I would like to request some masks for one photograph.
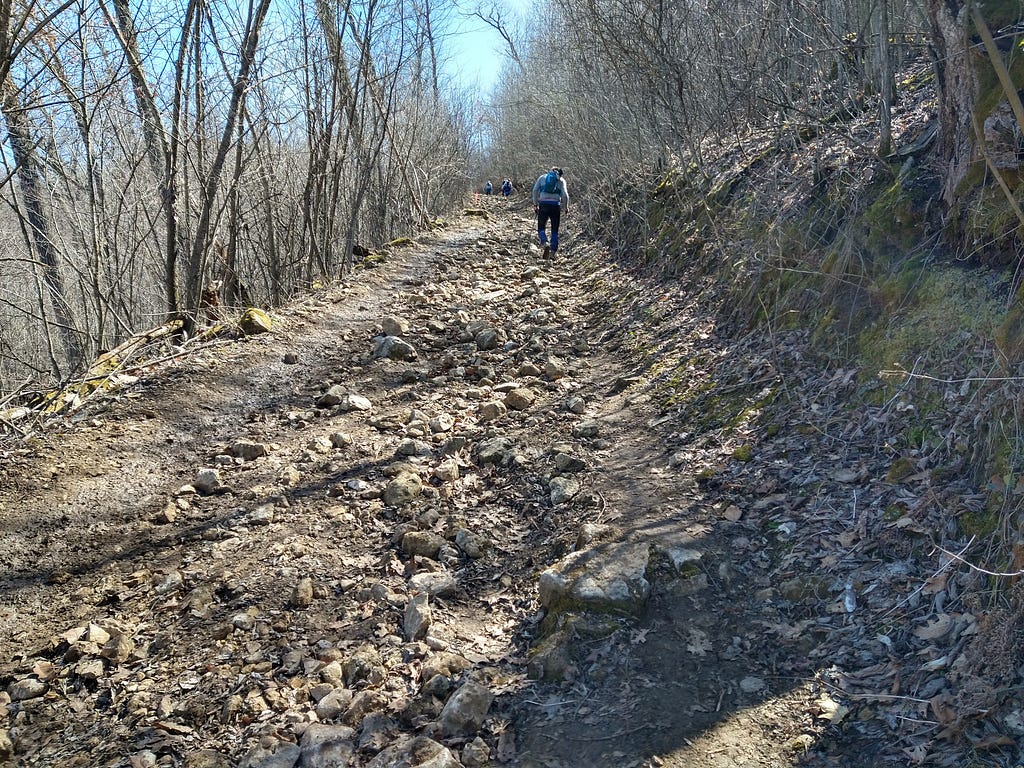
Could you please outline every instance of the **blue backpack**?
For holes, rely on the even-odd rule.
[[[542,188],[542,192],[549,194],[558,194],[559,192],[558,181],[559,183],[559,177],[557,173],[553,171],[549,171],[546,176]]]

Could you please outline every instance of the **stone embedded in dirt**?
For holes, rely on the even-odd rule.
[[[119,664],[128,660],[134,652],[135,648],[135,644],[131,637],[125,634],[121,634],[110,639],[103,647],[100,652],[100,655],[112,662]]]
[[[287,365],[293,365],[297,364],[299,359],[297,354],[294,352],[286,352],[283,357],[283,363]]]
[[[600,423],[594,419],[589,419],[580,422],[574,426],[572,431],[574,436],[584,438],[592,438],[597,437],[600,433]]]
[[[650,555],[649,545],[622,543],[610,546],[571,553],[561,561],[541,573],[538,586],[540,604],[549,610],[560,611],[574,607],[596,610],[622,609],[636,614],[642,608],[650,594],[651,588],[646,576]]]
[[[43,681],[33,677],[30,677],[12,682],[7,688],[7,692],[12,701],[23,701],[37,698],[45,694],[48,689],[48,685]]]
[[[451,596],[457,591],[457,579],[445,569],[435,572],[421,572],[410,577],[408,584],[410,589],[426,593],[432,597],[437,596]]]
[[[506,406],[512,410],[523,411],[528,409],[536,400],[536,396],[531,389],[524,387],[519,387],[507,393],[504,401]]]
[[[386,485],[381,498],[387,506],[397,507],[407,505],[420,496],[423,490],[422,480],[417,473],[409,471],[401,471]]]
[[[98,658],[90,658],[78,662],[74,667],[74,673],[85,682],[89,683],[97,681],[105,675],[105,669],[102,660]]]
[[[358,741],[358,749],[362,752],[377,753],[387,744],[395,727],[395,722],[382,712],[372,712],[367,714],[363,721]]]
[[[448,456],[455,455],[464,449],[468,444],[467,437],[459,435],[460,436],[454,436],[444,441],[441,447],[441,454]]]
[[[433,476],[443,482],[451,482],[458,479],[460,476],[459,463],[455,460],[448,460],[440,463],[433,471]]]
[[[266,456],[269,452],[267,446],[261,443],[254,442],[250,441],[240,440],[231,445],[230,452],[232,456],[248,461],[252,461],[260,457]]]
[[[566,377],[566,370],[564,365],[556,359],[552,358],[545,362],[543,369],[544,376],[553,381]]]
[[[314,593],[313,580],[309,577],[303,577],[296,585],[291,596],[290,603],[294,608],[301,609],[307,608],[312,604]]]
[[[497,329],[488,327],[484,329],[475,335],[474,339],[476,346],[479,351],[487,351],[496,349],[502,341],[502,336]]]
[[[435,532],[429,531],[409,531],[402,536],[401,549],[408,555],[425,557],[436,560],[441,546],[445,544],[444,538]]]
[[[504,417],[507,413],[507,408],[504,402],[495,400],[482,403],[479,407],[479,418],[480,422],[486,422],[498,420]]]
[[[331,661],[319,670],[320,679],[327,683],[336,686],[341,686],[344,679],[344,671],[340,661],[336,659]]]
[[[346,688],[335,688],[319,699],[315,710],[318,718],[322,721],[331,721],[339,719],[347,710],[351,704],[353,697],[353,692]]]
[[[376,685],[382,682],[387,674],[379,653],[376,648],[371,645],[363,645],[354,651],[351,656],[344,660],[342,665],[346,684],[350,687],[364,681],[371,685]]]
[[[409,332],[410,327],[409,323],[406,319],[393,315],[388,315],[381,319],[381,327],[385,336],[393,336],[400,337]]]
[[[572,632],[563,629],[555,632],[541,640],[531,651],[527,668],[527,674],[530,679],[547,681],[552,682],[564,680],[574,667],[571,653],[572,645]]]
[[[481,465],[490,464],[496,464],[500,465],[506,463],[512,459],[514,443],[510,438],[502,437],[495,437],[479,442],[477,449],[477,456],[478,460]]]
[[[531,362],[525,362],[519,367],[517,374],[520,377],[539,377],[542,372],[540,368]]]
[[[433,446],[425,441],[412,439],[406,439],[401,442],[396,450],[396,455],[403,456],[430,456],[433,452]]]
[[[301,755],[301,749],[298,745],[282,740],[276,740],[269,746],[258,745],[245,754],[239,764],[239,768],[294,768]]]
[[[449,431],[454,427],[455,421],[454,417],[449,414],[439,414],[429,420],[429,427],[431,432],[435,434],[445,433]]]
[[[185,761],[185,768],[230,768],[231,762],[227,756],[213,749],[204,749],[197,752],[192,753],[186,756]],[[133,768],[136,763],[132,762]]]
[[[561,472],[573,473],[582,471],[587,468],[584,460],[576,456],[566,453],[557,453],[554,458],[556,469]]]
[[[577,396],[571,396],[565,402],[565,408],[570,412],[577,415],[581,415],[585,412],[587,404],[584,398]]]
[[[381,692],[374,690],[361,690],[353,696],[352,701],[341,718],[344,723],[355,726],[359,725],[368,713],[381,710],[387,706],[388,700]]]
[[[372,409],[372,403],[365,397],[352,393],[344,385],[334,385],[316,400],[317,407],[337,407],[339,411],[345,412],[354,411],[367,411]]]
[[[352,439],[350,435],[340,432],[334,432],[329,435],[329,439],[332,445],[336,448],[344,448],[353,443]]]
[[[152,519],[154,523],[161,525],[174,523],[177,519],[178,515],[178,506],[172,501],[168,501],[161,510],[153,515]]]
[[[331,725],[320,723],[310,723],[302,734],[300,745],[302,751],[299,764],[300,768],[338,768],[349,765],[354,751],[353,744],[355,737],[355,730],[345,725]]]
[[[384,749],[367,764],[365,768],[464,768],[460,762],[447,747],[425,736],[405,737]]]
[[[424,593],[415,594],[407,601],[403,619],[403,629],[407,642],[415,641],[424,639],[432,623],[432,612],[429,605],[429,596]]]
[[[203,494],[212,494],[222,487],[219,471],[212,468],[201,468],[198,472],[192,484],[197,491]]]
[[[455,676],[460,674],[472,666],[471,662],[458,654],[445,651],[442,651],[424,660],[421,670],[422,679],[429,680],[436,675]]]
[[[468,680],[448,699],[441,713],[439,721],[441,733],[448,737],[467,735],[478,731],[482,726],[494,697],[488,688],[473,680]]]
[[[599,540],[603,535],[609,531],[609,526],[604,524],[588,522],[582,525],[578,534],[575,548],[579,550],[583,549],[595,541]]]
[[[273,321],[267,312],[258,308],[250,307],[245,310],[239,320],[239,328],[244,335],[255,335],[273,331]]]
[[[452,689],[452,682],[447,676],[440,674],[435,674],[421,685],[420,693],[425,696],[431,696],[439,698],[445,698]]]
[[[80,634],[78,638],[88,643],[92,643],[100,647],[110,640],[111,635],[107,630],[95,623],[90,623],[85,629],[84,634]]]
[[[264,526],[269,525],[273,522],[275,515],[275,511],[272,504],[262,504],[248,514],[246,519],[249,524],[255,526]]]
[[[465,745],[462,750],[461,757],[462,762],[465,768],[482,768],[490,763],[490,750],[486,742],[478,736],[471,742]]]
[[[659,551],[665,555],[677,573],[682,573],[687,566],[693,566],[699,563],[704,555],[701,551],[691,548],[680,546],[668,545],[668,546],[658,546]]]
[[[575,477],[569,476],[560,476],[550,479],[548,488],[550,500],[553,506],[558,506],[570,500],[580,492],[581,488],[581,484]]]
[[[472,559],[478,559],[484,556],[488,542],[480,535],[467,529],[463,528],[458,530],[455,536],[455,543],[466,556]]]
[[[414,360],[417,356],[416,349],[410,344],[398,336],[388,335],[377,339],[373,353],[375,357],[401,361]]]

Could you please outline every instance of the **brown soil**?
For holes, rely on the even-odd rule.
[[[461,653],[497,697],[481,731],[494,765],[625,767],[629,766],[966,765],[964,746],[996,731],[982,719],[943,735],[935,670],[922,677],[909,627],[933,614],[930,606],[899,601],[920,586],[912,557],[929,560],[903,526],[862,547],[872,529],[850,510],[850,491],[886,473],[869,457],[834,448],[815,430],[796,431],[794,416],[774,443],[766,437],[758,388],[812,381],[820,397],[847,385],[814,367],[799,336],[756,342],[717,334],[715,306],[602,262],[599,248],[571,238],[557,262],[541,264],[544,286],[522,276],[540,258],[522,210],[495,199],[488,219],[474,216],[387,254],[386,261],[278,313],[275,334],[194,346],[189,354],[138,372],[138,381],[90,400],[75,414],[3,445],[0,484],[0,691],[27,677],[46,682],[47,693],[0,707],[0,735],[9,734],[13,752],[4,766],[202,766],[212,750],[238,766],[254,746],[295,741],[315,708],[310,692],[322,665],[369,645],[379,649],[384,676],[352,684],[379,693],[376,708],[391,717],[383,737],[357,750],[351,764],[364,766],[387,741],[430,727],[444,699],[420,695],[420,669],[441,648]],[[530,648],[543,629],[536,597],[536,574],[569,552],[585,522],[607,524],[606,541],[647,541],[666,531],[688,533],[703,559],[681,575],[660,562],[651,567],[652,597],[639,617],[614,614],[580,627],[565,681],[539,682],[527,676]],[[405,642],[401,625],[408,576],[441,565],[403,553],[400,534],[415,528],[479,533],[490,546],[477,560],[451,546],[446,564],[459,579],[457,594],[433,600],[432,645]],[[673,392],[722,381],[725,369],[743,372],[742,407],[723,399],[726,425],[698,425],[667,395],[670,370]],[[520,379],[538,395],[532,407],[487,424],[477,422],[478,403],[492,395],[476,378],[489,365],[495,384]],[[544,487],[553,468],[549,447],[566,440],[586,462],[583,494],[553,508]],[[398,457],[412,409],[453,416],[453,429],[436,436],[429,457]],[[906,562],[899,588],[856,583],[862,604],[852,614],[839,608],[848,575],[871,564]],[[371,355],[384,316],[405,317],[418,357],[401,363]],[[425,477],[425,494],[408,507],[386,507],[377,496],[402,459]],[[500,329],[515,346],[483,352],[459,339],[459,309]],[[517,459],[503,468],[477,463],[472,445],[492,434],[515,439]],[[129,638],[134,648],[122,655],[73,645],[91,623]],[[369,398],[373,410],[343,413],[314,404],[332,383]],[[1019,742],[1001,733],[976,753],[977,764],[1011,765]],[[201,467],[219,467],[225,487],[206,495],[182,491]],[[549,355],[565,362],[565,378],[518,376],[523,362],[542,364]],[[241,438],[267,446],[268,454],[249,462],[224,458]],[[600,440],[574,439],[571,428],[586,415],[602,422]],[[443,440],[460,434],[469,444],[446,460],[440,451]],[[460,477],[443,481],[433,470],[452,457]],[[295,589],[304,577],[313,582],[312,602],[296,601]],[[587,399],[582,417],[564,408],[569,395]],[[335,448],[322,440],[341,431],[351,444]],[[445,741],[456,753],[476,734]],[[760,441],[753,461],[736,448]],[[807,482],[808,461],[821,478]]]

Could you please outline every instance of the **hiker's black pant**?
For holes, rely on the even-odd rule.
[[[538,233],[541,244],[546,244],[547,240],[545,232],[548,222],[550,219],[552,233],[551,236],[551,247],[553,251],[557,251],[558,243],[558,234],[561,210],[559,203],[542,203],[538,205],[537,218]]]

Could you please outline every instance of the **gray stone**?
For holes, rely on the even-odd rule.
[[[455,594],[457,587],[457,580],[452,574],[445,570],[434,572],[423,572],[413,575],[409,580],[409,589],[423,592],[431,596],[449,596]]]
[[[390,733],[395,727],[394,721],[382,712],[370,712],[364,719],[358,741],[359,751],[377,753],[388,743]]]
[[[301,756],[301,748],[297,745],[284,741],[278,741],[270,747],[258,746],[249,751],[241,760],[238,768],[294,768]]]
[[[482,768],[489,763],[490,757],[490,750],[486,742],[479,736],[464,746],[461,755],[462,762],[465,768]]]
[[[362,690],[355,694],[350,705],[342,717],[342,721],[348,724],[357,725],[361,723],[368,713],[381,710],[388,705],[388,699],[381,693],[374,690]]]
[[[231,762],[227,756],[213,749],[203,749],[188,755],[185,760],[185,768],[230,768]],[[131,765],[134,768],[139,764],[146,764],[141,761],[137,761],[133,758]],[[152,765],[158,765],[155,754]]]
[[[349,766],[354,751],[353,744],[355,732],[352,728],[342,725],[330,725],[319,723],[312,723],[303,732],[300,745],[302,750],[298,768],[345,768]]]
[[[365,768],[464,768],[460,762],[447,747],[425,736],[411,738],[407,737],[385,748],[367,764]]]
[[[581,459],[568,453],[557,453],[554,458],[556,468],[561,472],[567,472],[571,473],[583,471],[586,467],[586,463]]]
[[[251,461],[257,458],[268,455],[269,451],[265,444],[241,440],[234,443],[231,447],[230,451],[232,456],[242,459],[246,461]]]
[[[417,352],[413,346],[399,337],[390,335],[377,338],[374,350],[374,356],[380,358],[387,358],[393,360],[414,360],[417,356]]]
[[[451,676],[460,674],[471,667],[472,665],[467,659],[457,654],[449,652],[441,652],[424,660],[421,671],[422,679],[428,680],[437,675]]]
[[[585,412],[587,404],[584,398],[577,396],[572,396],[567,399],[565,403],[566,409],[572,413],[579,415],[583,414]]]
[[[452,685],[450,678],[442,674],[436,674],[424,682],[421,688],[421,694],[441,698],[445,697],[451,691]]]
[[[330,407],[337,406],[341,401],[344,396],[348,394],[346,388],[340,385],[335,385],[330,387],[327,391],[317,399],[316,404],[319,407]]]
[[[550,610],[561,610],[567,607],[578,607],[597,610],[620,609],[636,613],[642,608],[650,594],[651,588],[646,576],[650,553],[648,545],[625,543],[572,553],[557,564],[541,573],[538,586],[540,604]]]
[[[415,641],[424,639],[432,622],[432,614],[429,604],[429,596],[424,593],[415,594],[407,601],[403,621],[403,628],[407,642]]]
[[[348,434],[340,432],[334,432],[329,435],[329,439],[332,445],[336,448],[344,448],[352,443],[352,439]]]
[[[496,421],[504,417],[507,413],[507,407],[502,401],[488,401],[480,405],[479,410],[479,420],[482,422]]]
[[[408,321],[400,317],[392,315],[388,315],[381,319],[381,326],[382,330],[386,336],[395,336],[400,337],[407,333],[410,327]]]
[[[578,423],[573,428],[573,433],[575,437],[590,438],[597,437],[600,433],[600,423],[594,419],[588,419]]]
[[[8,686],[7,691],[12,701],[25,701],[43,696],[48,691],[48,686],[45,682],[33,677],[29,677],[13,682]]]
[[[554,359],[551,359],[545,362],[543,370],[546,377],[552,380],[556,380],[564,377],[566,373],[564,366],[558,361]]]
[[[519,411],[526,410],[535,402],[536,396],[530,388],[523,387],[519,387],[507,393],[505,397],[505,403],[508,408]]]
[[[470,679],[460,687],[449,699],[442,710],[439,722],[443,734],[448,737],[473,734],[482,727],[493,699],[493,695],[488,688]]]
[[[405,506],[421,495],[424,486],[420,477],[416,472],[402,471],[385,486],[382,498],[385,504],[389,506]]]
[[[212,468],[201,468],[198,472],[192,484],[195,489],[200,493],[207,494],[213,493],[221,488],[221,483],[219,471]]]
[[[497,329],[491,328],[487,328],[477,333],[474,340],[478,350],[483,351],[493,350],[498,347],[501,342],[501,337]]]
[[[433,453],[433,449],[431,445],[425,441],[412,439],[407,439],[401,442],[396,450],[396,454],[400,456],[428,456]]]
[[[432,433],[436,434],[448,432],[452,429],[455,423],[454,417],[449,414],[440,414],[429,420],[429,427]]]
[[[352,411],[368,411],[372,409],[372,404],[370,400],[360,395],[352,393],[347,393],[341,397],[338,405],[338,409],[345,412]]]
[[[402,536],[401,549],[408,555],[427,557],[431,559],[437,559],[439,551],[445,540],[439,534],[429,531],[408,531]]]
[[[539,377],[542,372],[540,368],[531,362],[525,362],[520,367],[517,375],[521,377]]]
[[[316,711],[317,717],[322,721],[331,721],[339,719],[346,711],[351,704],[353,697],[353,692],[345,688],[335,688],[331,692],[324,696],[317,702]]]
[[[342,685],[344,678],[344,674],[342,666],[339,660],[334,659],[319,670],[319,678],[325,682],[337,687]]]
[[[504,437],[494,437],[480,442],[477,449],[477,457],[480,464],[502,464],[511,459],[514,444],[511,439]]]
[[[569,476],[559,476],[551,479],[549,483],[549,494],[552,505],[557,506],[570,500],[580,492],[581,488],[581,484],[575,477]]]
[[[376,685],[383,681],[386,675],[386,671],[383,666],[379,652],[372,645],[364,645],[359,648],[347,659],[343,663],[344,674],[347,685],[351,687],[360,682],[365,681],[371,685]]]
[[[270,504],[265,504],[258,507],[247,516],[247,520],[250,525],[257,526],[269,525],[273,522],[275,515],[274,507]]]
[[[294,608],[303,609],[308,607],[312,604],[314,593],[313,580],[308,577],[304,577],[296,584],[291,597],[291,604]]]

